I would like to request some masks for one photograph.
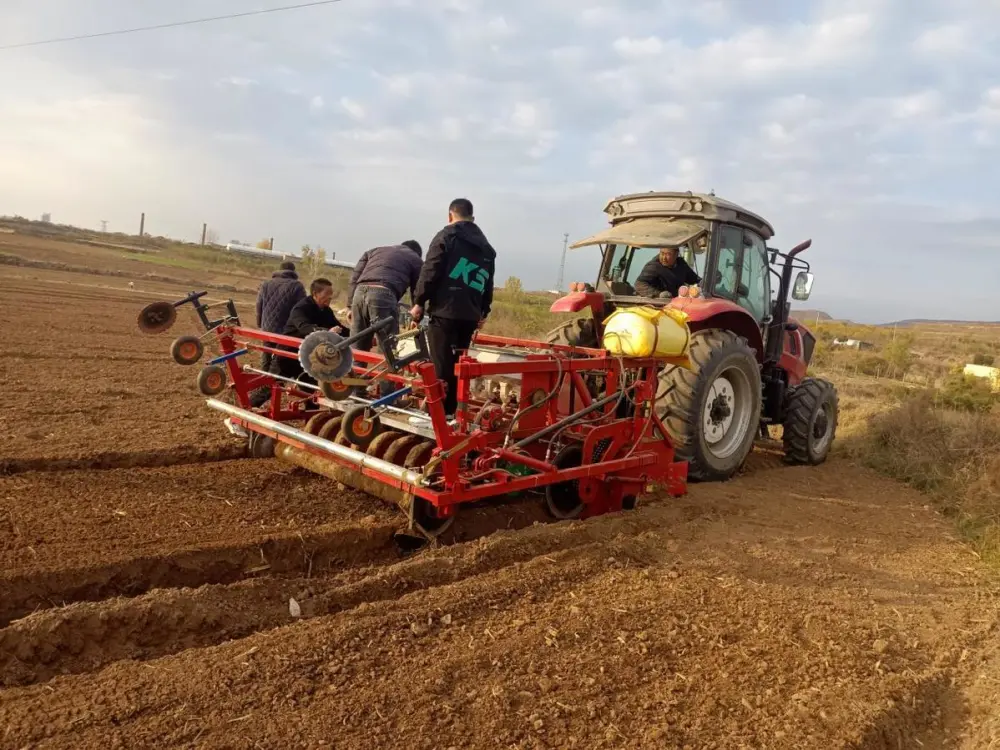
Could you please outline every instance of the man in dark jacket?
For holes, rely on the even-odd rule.
[[[493,295],[496,253],[474,220],[472,203],[466,199],[456,199],[449,205],[448,224],[432,240],[416,286],[414,304],[410,315],[419,323],[427,306],[430,319],[428,330],[428,347],[439,378],[446,383],[445,412],[452,416],[457,408],[457,380],[455,368],[459,352],[468,348],[475,331],[483,325],[490,312]]]
[[[377,247],[367,251],[360,258],[353,272],[348,289],[348,299],[351,311],[351,336],[369,327],[379,320],[389,317],[394,321],[385,334],[396,335],[399,331],[399,302],[408,289],[413,303],[415,286],[420,275],[422,247],[414,240],[409,240],[399,245]],[[370,335],[354,343],[355,348],[365,351],[371,350],[374,336]]]
[[[701,283],[698,275],[679,254],[678,248],[661,248],[657,256],[646,263],[636,280],[635,289],[638,296],[653,298],[669,298],[676,297],[681,286]]]
[[[333,295],[332,283],[324,278],[318,278],[311,283],[309,296],[297,302],[290,313],[282,334],[302,339],[317,330],[333,330],[342,335],[347,333],[329,305]],[[287,378],[297,378],[304,372],[297,358],[276,357],[270,371]],[[305,382],[314,382],[308,375],[301,378]],[[291,350],[290,346],[281,348]]]
[[[256,301],[257,324],[259,329],[273,333],[282,333],[291,310],[295,304],[306,296],[305,289],[295,271],[295,265],[290,260],[280,263],[279,270],[273,273],[272,277],[261,284]],[[260,389],[251,396],[251,402],[255,407],[263,404],[269,397],[268,389]],[[261,369],[270,371],[272,356],[271,352],[263,352],[261,362]]]

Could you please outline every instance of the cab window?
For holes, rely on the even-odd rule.
[[[738,292],[737,303],[753,315],[759,323],[770,317],[770,282],[765,243],[755,232],[745,231],[743,235],[743,249],[742,270]]]
[[[724,226],[720,232],[720,241],[712,290],[713,296],[735,300],[737,288],[739,284],[740,266],[740,258],[743,246],[743,232],[739,228]]]

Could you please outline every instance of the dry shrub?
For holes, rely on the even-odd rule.
[[[938,502],[945,513],[956,518],[962,528],[984,553],[1000,554],[1000,417],[992,413],[960,411],[941,407],[932,393],[922,393],[903,402],[896,408],[871,418],[868,431],[855,442],[852,451],[868,466],[928,493]]]
[[[991,411],[998,400],[996,395],[991,390],[989,382],[984,379],[966,375],[960,370],[956,370],[948,375],[936,397],[937,403],[942,406],[961,411],[986,413]]]

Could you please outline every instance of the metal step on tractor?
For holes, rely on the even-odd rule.
[[[588,313],[560,325],[548,334],[548,343],[600,349],[605,336],[604,322],[616,310],[631,307],[666,307],[684,312],[691,334],[689,367],[666,363],[659,372],[655,409],[668,430],[678,460],[687,460],[692,480],[724,480],[736,474],[759,437],[768,438],[770,425],[782,426],[784,455],[791,464],[818,464],[826,460],[836,433],[839,400],[833,383],[806,375],[816,338],[805,326],[790,317],[790,297],[799,302],[809,298],[813,281],[809,264],[798,257],[811,245],[811,239],[784,253],[767,246],[774,234],[772,226],[753,212],[715,196],[688,192],[653,192],[616,196],[604,209],[610,220],[609,228],[572,244],[571,248],[600,247],[601,260],[597,283],[573,283],[570,293],[551,305],[554,313]],[[678,248],[678,255],[701,277],[701,284],[680,287],[675,297],[665,294],[653,298],[639,295],[635,285],[645,265],[658,262],[660,248]]]

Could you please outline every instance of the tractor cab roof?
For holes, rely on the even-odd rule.
[[[572,244],[573,248],[601,244],[627,244],[637,247],[664,247],[684,245],[711,231],[711,222],[723,222],[754,230],[766,241],[773,237],[774,231],[770,224],[762,218],[736,204],[715,196],[690,192],[651,192],[622,195],[610,200],[603,211],[609,216],[611,227]]]

